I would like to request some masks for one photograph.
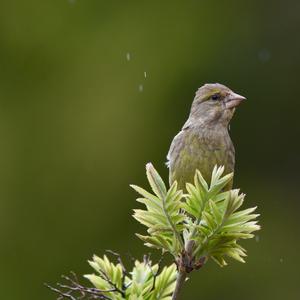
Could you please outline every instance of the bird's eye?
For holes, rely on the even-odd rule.
[[[211,96],[212,101],[213,100],[216,100],[220,99],[220,95],[219,94],[215,94]]]

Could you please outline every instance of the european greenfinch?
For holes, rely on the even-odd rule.
[[[209,183],[214,165],[224,166],[224,174],[234,172],[235,162],[235,150],[229,134],[229,124],[234,114],[236,107],[247,98],[235,93],[227,87],[221,84],[216,83],[214,84],[206,84],[199,88],[196,93],[193,101],[188,119],[185,123],[181,130],[174,138],[171,144],[169,152],[167,156],[169,169],[169,180],[171,185],[176,180],[180,189],[185,190],[186,183],[193,183],[196,170],[200,171],[205,180]],[[227,190],[232,188],[232,181],[223,189]]]

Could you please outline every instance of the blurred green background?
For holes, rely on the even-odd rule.
[[[55,295],[42,286],[44,282],[54,283],[71,269],[82,275],[91,271],[86,262],[94,253],[101,255],[106,248],[140,257],[146,250],[133,233],[145,230],[131,217],[136,195],[129,187],[130,182],[146,186],[144,164],[151,160],[166,180],[168,172],[164,164],[170,142],[186,120],[196,88],[207,82],[221,82],[250,99],[239,108],[231,126],[231,135],[236,147],[237,161],[235,184],[247,193],[247,206],[258,205],[263,228],[257,239],[243,243],[249,254],[246,264],[232,263],[222,270],[211,262],[202,270],[194,274],[184,290],[184,299],[298,299],[300,295],[298,254],[300,249],[299,232],[299,118],[300,26],[300,1],[195,1],[114,1],[86,0],[16,1],[0,1],[0,238],[0,281],[1,299],[14,300],[55,299]]]

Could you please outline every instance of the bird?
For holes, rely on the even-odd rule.
[[[224,85],[217,83],[210,83],[202,86],[197,90],[191,106],[189,117],[178,134],[174,138],[171,144],[167,157],[167,164],[169,168],[169,182],[171,186],[176,181],[179,189],[186,190],[186,183],[193,183],[196,170],[200,171],[204,179],[209,183],[214,166],[224,166],[224,175],[229,173],[234,172],[235,162],[235,149],[229,134],[229,124],[238,105],[243,102],[246,98],[234,92]],[[232,189],[233,182],[231,181],[224,189],[224,191]]]

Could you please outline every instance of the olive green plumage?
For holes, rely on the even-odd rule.
[[[194,174],[197,169],[201,172],[205,180],[209,182],[214,165],[224,165],[226,174],[234,171],[235,161],[235,152],[234,147],[228,132],[228,126],[236,107],[245,98],[233,92],[225,86],[220,84],[204,84],[196,93],[191,109],[189,117],[182,129],[175,137],[172,142],[168,155],[169,175],[170,184],[176,180],[180,188],[185,189],[186,182],[193,182]],[[225,188],[229,190],[232,186],[232,182]]]

